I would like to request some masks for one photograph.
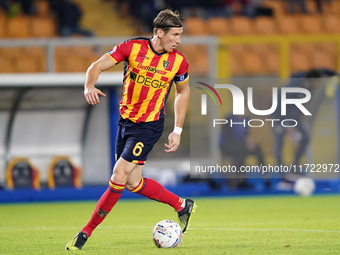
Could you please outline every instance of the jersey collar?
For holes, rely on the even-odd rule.
[[[165,51],[161,52],[158,52],[154,49],[151,41],[152,37],[150,38],[148,38],[150,48],[153,52],[154,53],[157,55],[161,55],[169,53]]]

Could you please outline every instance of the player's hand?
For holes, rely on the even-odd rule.
[[[88,104],[95,105],[99,104],[100,102],[99,95],[105,97],[107,96],[100,90],[94,87],[89,87],[91,88],[85,87],[84,91],[84,95]]]
[[[256,144],[254,140],[250,137],[247,137],[245,141],[246,147],[247,149],[252,151],[255,150],[256,146]]]
[[[172,132],[169,136],[168,139],[169,143],[167,145],[165,142],[165,147],[168,148],[164,150],[165,152],[170,153],[176,151],[180,143],[180,135],[176,133]]]

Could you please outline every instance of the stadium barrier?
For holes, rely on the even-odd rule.
[[[318,68],[323,67],[327,67],[333,69],[340,70],[340,37],[337,35],[293,35],[283,36],[230,36],[220,37],[218,43],[218,77],[228,78],[233,76],[232,68],[231,53],[230,47],[234,45],[274,45],[278,47],[278,58],[279,68],[278,77],[283,78],[288,78],[291,73],[290,52],[291,45],[297,44],[334,43],[336,46],[335,54],[336,62],[334,66],[323,66],[324,63],[315,63],[314,66],[305,66],[305,70],[293,70],[296,71],[306,71],[310,67]],[[257,64],[251,61],[253,65]],[[244,56],[245,60],[248,56]]]

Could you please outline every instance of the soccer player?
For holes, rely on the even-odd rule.
[[[282,116],[281,113],[281,91],[278,95],[277,110],[272,114],[272,118],[280,121],[275,122],[273,129],[274,139],[274,153],[277,163],[279,166],[283,164],[282,159],[282,153],[284,140],[284,136],[288,135],[294,138],[293,134],[297,134],[296,142],[298,143],[297,148],[295,152],[293,164],[291,165],[298,165],[307,148],[310,141],[310,130],[303,123],[303,115],[300,109],[291,103],[286,106],[286,115]],[[322,78],[327,78],[340,75],[333,70],[323,69],[311,69],[306,72],[300,72],[292,74],[288,82],[284,87],[295,87],[307,89],[313,94],[322,84]],[[277,184],[277,188],[281,190],[292,190],[294,185],[293,179],[297,179],[296,175],[286,172],[281,181]],[[300,123],[295,127],[284,127],[278,124],[284,119],[292,119]],[[298,99],[302,97],[301,93],[289,93],[289,99]]]
[[[184,55],[175,49],[180,42],[180,37],[183,31],[183,26],[178,13],[167,9],[160,12],[154,20],[154,30],[153,37],[149,38],[140,37],[125,41],[116,46],[89,67],[86,74],[84,94],[88,104],[97,105],[100,101],[99,96],[105,97],[104,93],[94,86],[101,72],[108,69],[124,60],[124,88],[119,110],[121,115],[118,124],[118,129],[116,143],[116,161],[108,188],[99,200],[90,220],[83,228],[66,246],[66,250],[80,250],[91,235],[93,231],[105,218],[119,199],[124,188],[130,191],[169,205],[177,211],[179,220],[183,233],[187,230],[192,214],[197,206],[192,199],[184,199],[170,192],[157,182],[151,179],[142,177],[142,168],[151,149],[161,136],[164,129],[164,105],[173,83],[176,89],[175,102],[175,128],[168,138],[168,144],[165,144],[165,152],[170,153],[176,151],[180,143],[180,137],[189,99],[189,86],[188,63]]]

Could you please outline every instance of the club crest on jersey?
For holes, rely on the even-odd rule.
[[[165,60],[163,60],[163,65],[164,69],[167,69],[170,64],[170,62]]]

